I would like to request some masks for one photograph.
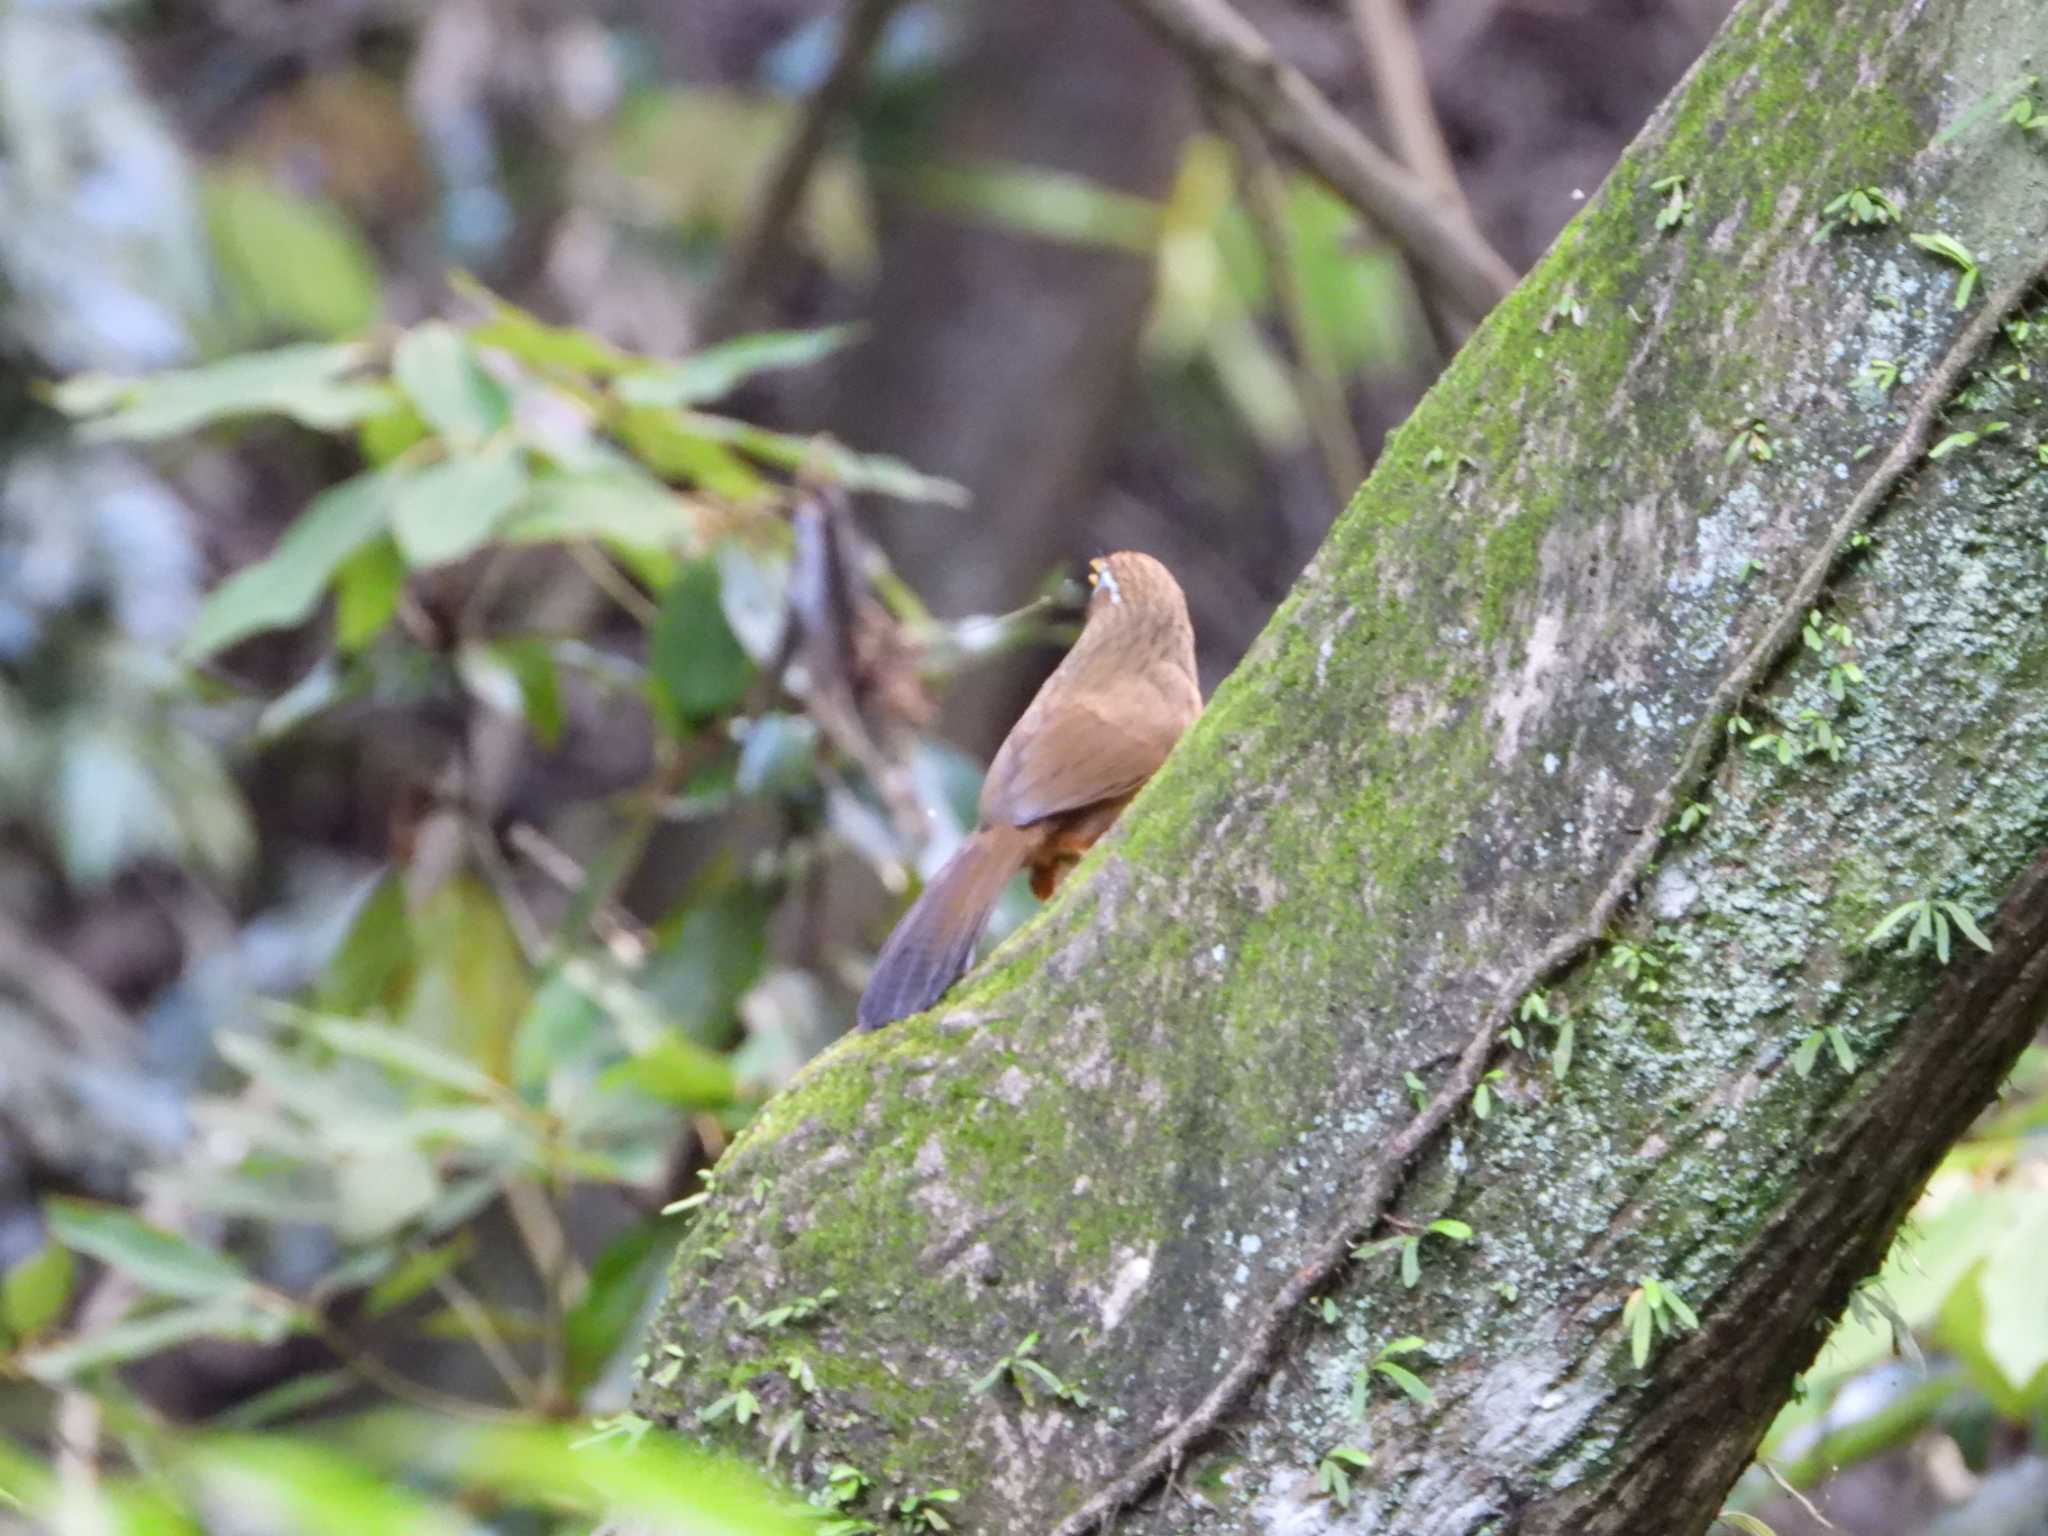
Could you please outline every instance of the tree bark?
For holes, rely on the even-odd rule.
[[[780,1460],[808,1488],[841,1460],[877,1479],[857,1514],[902,1493],[957,1487],[956,1529],[1073,1533],[1120,1507],[1119,1532],[1699,1533],[1944,1148],[1990,1098],[2048,1002],[2048,488],[2042,333],[2010,339],[2048,256],[2048,153],[2000,116],[2014,89],[2013,39],[2043,35],[2048,0],[1779,0],[1744,5],[1582,214],[1416,410],[1287,602],[1173,759],[1058,899],[934,1014],[838,1046],[765,1110],[722,1165],[655,1327],[643,1411]],[[1991,954],[1954,935],[1947,959],[1865,939],[1889,911],[1928,895],[1982,918]],[[1673,1288],[1699,1318],[1634,1361],[1624,1303],[1646,1277]],[[1038,1360],[1090,1404],[974,1384],[1032,1332]],[[1903,219],[1814,238],[1825,204],[1853,186],[1883,187]],[[1396,1245],[1344,1262],[1358,1237],[1399,1239],[1448,1216],[1476,1236],[1421,1235],[1417,1283],[1404,1284]],[[1369,1451],[1344,1507],[1316,1488],[1318,1461],[1337,1445]],[[1983,272],[1958,308],[1959,268],[1909,242],[1909,232],[1948,234]],[[763,1409],[745,1428],[695,1414],[743,1384]],[[1373,1363],[1407,1337],[1427,1343],[1395,1357],[1432,1391],[1419,1403]],[[748,1322],[834,1287],[814,1317]],[[788,1357],[809,1362],[816,1394],[793,1388]],[[1659,229],[1675,175],[1685,221]],[[1552,1022],[1521,1016],[1539,986]]]

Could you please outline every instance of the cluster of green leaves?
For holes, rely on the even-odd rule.
[[[789,618],[789,475],[948,503],[958,488],[839,444],[771,432],[711,407],[754,373],[810,363],[846,342],[845,332],[751,335],[673,362],[632,356],[578,330],[554,326],[467,285],[478,319],[415,325],[383,342],[295,346],[145,378],[78,377],[55,392],[91,439],[150,444],[270,418],[345,437],[363,469],[313,499],[267,556],[211,593],[181,654],[188,666],[331,610],[332,647],[304,681],[265,706],[247,748],[259,751],[353,697],[398,704],[430,672],[474,706],[521,718],[543,745],[558,738],[572,685],[631,701],[654,729],[656,778],[590,868],[570,867],[561,916],[545,925],[485,852],[424,885],[396,866],[367,888],[323,977],[301,1004],[276,1004],[215,1036],[225,1073],[194,1109],[203,1150],[154,1176],[182,1216],[175,1233],[114,1207],[53,1201],[49,1245],[0,1279],[0,1365],[57,1389],[120,1397],[116,1369],[206,1339],[317,1339],[341,1366],[288,1382],[275,1402],[231,1410],[242,1427],[384,1398],[550,1426],[602,1402],[695,1201],[627,1221],[587,1264],[564,1247],[565,1191],[611,1185],[629,1208],[662,1188],[684,1134],[713,1149],[748,1119],[764,1085],[796,1063],[734,1050],[742,998],[761,981],[774,890],[727,859],[712,859],[650,931],[620,935],[611,903],[660,815],[793,795],[792,835],[841,836],[872,859],[904,856],[853,782],[819,794],[818,733],[802,713],[739,715]],[[436,637],[407,619],[407,601],[420,579],[462,562],[485,569],[548,545],[568,552],[645,632],[645,647],[469,627]],[[314,1480],[420,1483],[420,1519],[329,1524],[295,1528],[470,1530],[455,1482],[425,1466],[441,1428],[390,1442],[371,1474],[299,1449]],[[489,1372],[494,1391],[464,1400],[408,1375],[404,1344],[465,1344]],[[138,1466],[239,1467],[282,1438],[231,1451],[210,1426],[124,1448]],[[77,1307],[81,1258],[124,1276],[135,1296],[126,1309]],[[264,1262],[283,1233],[314,1234],[322,1266],[283,1285]],[[745,1324],[756,1333],[806,1325],[834,1299],[831,1291],[766,1306]],[[740,1380],[706,1414],[753,1427],[764,1412],[758,1381]],[[531,1490],[566,1519],[593,1506],[592,1479],[554,1497],[537,1450]],[[941,1490],[897,1511],[922,1529],[943,1529]],[[488,1212],[509,1212],[515,1246],[485,1253]],[[773,1365],[805,1396],[817,1389],[808,1362],[795,1353]],[[185,1490],[152,1473],[136,1497],[179,1508]],[[6,1473],[0,1483],[34,1508],[39,1479]],[[802,1414],[776,1432],[800,1444]]]

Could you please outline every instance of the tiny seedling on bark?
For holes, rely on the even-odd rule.
[[[1853,1073],[1857,1067],[1857,1058],[1841,1025],[1830,1025],[1812,1031],[1803,1038],[1793,1054],[1792,1063],[1795,1073],[1802,1078],[1810,1077],[1824,1046],[1828,1047],[1844,1073]]]
[[[1939,962],[1945,966],[1950,962],[1952,925],[1968,942],[1988,954],[1994,945],[1983,933],[1969,909],[1959,902],[1924,896],[1900,904],[1876,924],[1864,938],[1864,947],[1876,947],[1901,928],[1910,923],[1905,953],[1909,957],[1917,953],[1923,943],[1931,943]]]
[[[1655,226],[1661,232],[1669,232],[1690,223],[1695,211],[1695,200],[1687,193],[1688,177],[1681,174],[1663,177],[1651,184],[1651,190],[1662,195],[1664,201],[1656,217]]]
[[[1316,1490],[1342,1508],[1348,1508],[1351,1501],[1353,1475],[1371,1466],[1371,1455],[1357,1446],[1339,1445],[1324,1453],[1318,1464],[1316,1475]]]
[[[1399,1363],[1399,1358],[1428,1349],[1427,1340],[1413,1335],[1396,1339],[1379,1350],[1369,1363],[1354,1373],[1351,1391],[1350,1407],[1353,1419],[1363,1418],[1372,1381],[1375,1376],[1391,1384],[1415,1402],[1426,1407],[1434,1403],[1434,1393],[1413,1371]]]
[[[1913,233],[1909,238],[1913,244],[1957,267],[1962,274],[1953,306],[1957,311],[1967,307],[1980,276],[1980,269],[1976,259],[1966,247],[1949,235],[1938,233]]]
[[[1879,227],[1896,222],[1901,216],[1901,207],[1881,189],[1873,186],[1858,186],[1838,195],[1823,208],[1823,221],[1811,242],[1820,244],[1841,227],[1860,228]]]
[[[1666,1282],[1654,1277],[1643,1277],[1625,1303],[1624,1318],[1630,1329],[1631,1353],[1635,1366],[1640,1370],[1647,1362],[1654,1337],[1698,1329],[1698,1318],[1679,1293]]]
[[[970,1389],[971,1395],[981,1395],[992,1390],[1007,1377],[1028,1409],[1036,1406],[1036,1393],[1041,1390],[1056,1399],[1084,1409],[1091,1405],[1091,1400],[1085,1392],[1067,1383],[1034,1356],[1041,1336],[1034,1330],[1010,1352],[999,1359]]]
[[[1752,418],[1740,424],[1724,452],[1724,463],[1733,464],[1745,454],[1755,462],[1769,462],[1774,458],[1776,450],[1771,430],[1767,422],[1759,418]]]
[[[2008,421],[1992,421],[1974,430],[1962,430],[1949,434],[1927,452],[1930,461],[1937,461],[1976,444],[1984,439],[2004,433],[2010,427]]]
[[[922,1493],[907,1494],[894,1504],[900,1518],[914,1529],[933,1531],[947,1531],[953,1528],[937,1506],[957,1503],[961,1497],[959,1490],[951,1488],[941,1488]]]

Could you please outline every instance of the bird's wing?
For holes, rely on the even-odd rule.
[[[1043,691],[1013,729],[991,765],[981,796],[981,814],[988,823],[1018,826],[1133,793],[1160,766],[1184,730],[1188,719],[1178,700],[1167,700],[1142,675],[1091,687],[1086,698]]]

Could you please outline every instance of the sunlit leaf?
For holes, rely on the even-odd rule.
[[[965,507],[971,499],[965,487],[944,478],[926,475],[889,456],[859,453],[823,435],[810,437],[770,431],[749,423],[696,411],[681,412],[685,425],[705,436],[730,443],[764,463],[792,471],[805,470],[826,476],[850,490],[871,492],[910,501]]]
[[[500,442],[473,453],[461,452],[411,475],[392,498],[392,528],[408,567],[419,569],[464,558],[479,548],[524,496],[528,482],[523,457],[512,444]]]
[[[715,402],[750,378],[762,372],[811,366],[845,346],[861,334],[859,326],[845,325],[814,330],[754,333],[701,349],[676,364],[627,375],[618,385],[619,398],[634,404],[667,407]]]
[[[485,307],[491,317],[468,330],[472,342],[501,349],[520,361],[546,368],[561,368],[601,377],[639,366],[639,361],[585,330],[550,324],[493,293],[466,273],[451,274],[451,285],[462,296]]]
[[[411,328],[399,341],[393,354],[393,379],[437,433],[459,444],[474,445],[510,424],[511,408],[504,388],[484,368],[464,335],[445,323],[436,321]]]
[[[318,431],[344,428],[389,409],[394,397],[388,387],[351,378],[367,361],[367,349],[358,344],[303,344],[269,351],[243,354],[201,367],[132,378],[87,374],[67,379],[52,392],[59,409],[87,420],[82,433],[94,439],[156,440],[181,435],[216,422],[269,414],[284,415]]]

